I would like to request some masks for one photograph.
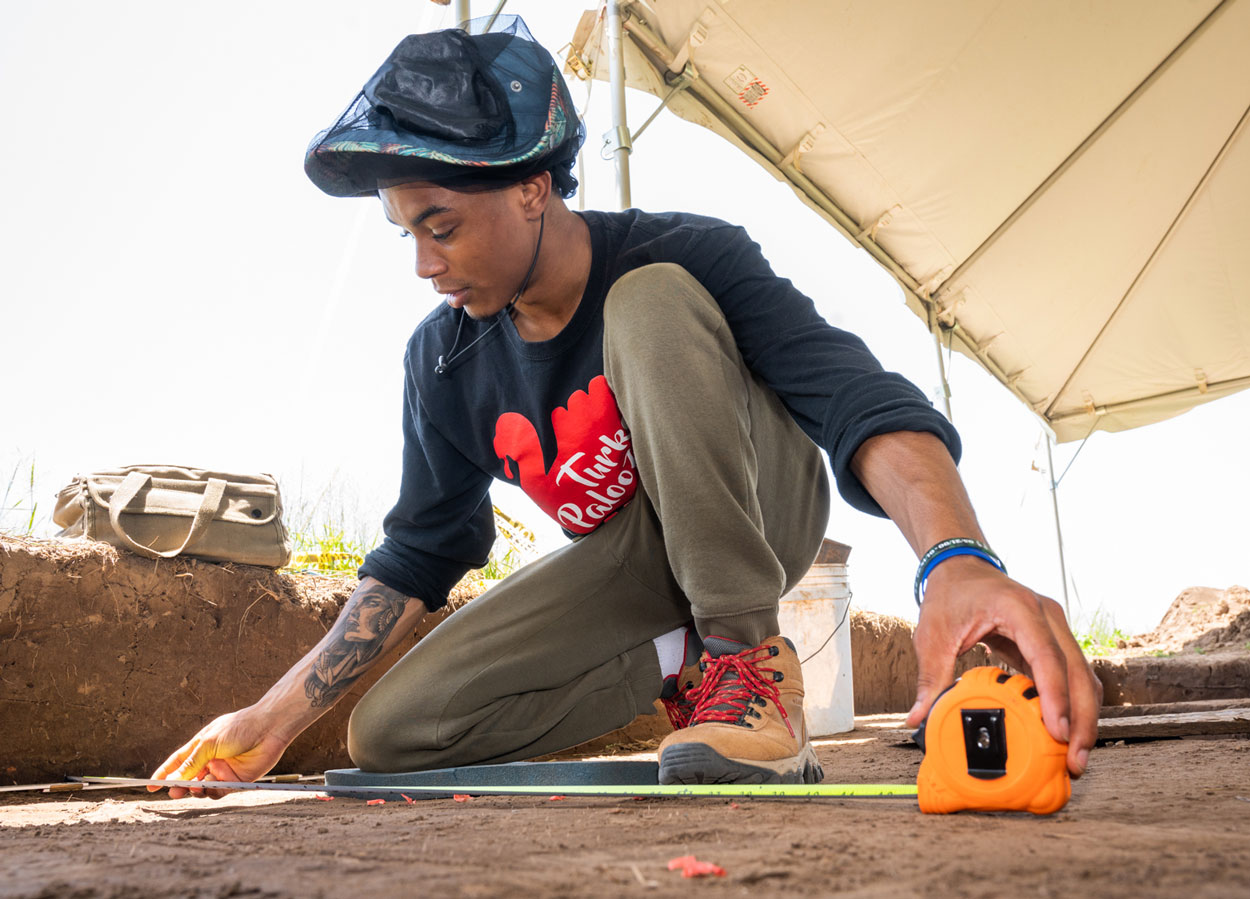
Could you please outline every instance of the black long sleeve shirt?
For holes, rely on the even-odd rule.
[[[591,271],[585,292],[568,325],[551,340],[523,341],[507,314],[481,322],[443,304],[417,327],[406,349],[403,419],[404,458],[399,500],[384,521],[385,541],[368,555],[360,571],[436,609],[467,570],[484,564],[495,537],[489,487],[494,477],[516,483],[571,535],[589,533],[628,503],[637,485],[629,437],[603,372],[603,305],[609,288],[625,273],[651,263],[668,262],[684,266],[718,302],[747,366],[777,394],[805,433],[828,453],[840,494],[854,507],[878,516],[884,514],[849,468],[852,457],[866,438],[895,431],[927,431],[940,437],[957,462],[961,447],[955,429],[914,385],[898,374],[886,372],[859,338],[826,322],[789,280],[777,276],[744,229],[712,218],[680,213],[651,214],[632,209],[619,213],[583,212],[592,243]],[[441,355],[446,369],[435,372]]]

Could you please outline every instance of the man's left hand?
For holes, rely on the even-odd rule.
[[[1077,778],[1086,770],[1090,748],[1094,746],[1103,691],[1101,683],[1081,652],[1058,603],[1019,584],[989,564],[974,557],[957,557],[945,561],[931,572],[914,637],[919,666],[917,699],[906,720],[909,727],[919,726],[940,693],[955,680],[955,658],[982,641],[1014,668],[1033,678],[1040,694],[1044,724],[1053,738],[1068,743],[1067,768]]]

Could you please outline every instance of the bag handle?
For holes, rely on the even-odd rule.
[[[153,480],[150,474],[131,470],[114,492],[109,503],[109,517],[113,531],[127,548],[143,556],[154,559],[176,557],[201,536],[217,513],[224,496],[227,481],[217,478],[208,478],[201,504],[191,524],[190,531],[180,547],[169,551],[158,551],[138,543],[124,531],[120,518],[121,514],[133,500],[141,489]]]

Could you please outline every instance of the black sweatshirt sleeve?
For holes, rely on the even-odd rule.
[[[490,477],[468,461],[434,427],[424,412],[406,353],[403,428],[404,441],[402,475],[399,500],[384,520],[385,541],[368,555],[359,570],[359,576],[372,576],[394,590],[421,600],[431,612],[445,605],[448,593],[470,568],[484,566],[496,536],[489,492]]]
[[[957,462],[962,448],[957,432],[916,386],[897,373],[886,372],[859,337],[830,325],[818,313],[812,301],[796,289],[789,280],[774,275],[761,250],[742,228],[726,225],[692,233],[686,265],[699,266],[691,272],[719,302],[746,363],[780,397],[803,430],[828,453],[839,491],[845,500],[856,509],[879,516],[886,514],[850,470],[850,462],[859,446],[871,436],[898,431],[927,431],[939,437]]]

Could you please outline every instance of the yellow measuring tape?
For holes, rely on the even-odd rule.
[[[403,794],[440,797],[459,795],[484,796],[522,796],[651,797],[715,797],[738,798],[761,797],[776,798],[916,797],[918,788],[913,784],[708,784],[686,785],[571,785],[478,786],[470,785],[442,786],[389,784],[385,786],[325,785],[302,783],[264,783],[141,779],[114,777],[82,777],[73,779],[82,783],[128,788],[151,786],[219,790],[267,790],[355,796],[368,795],[399,797]]]

